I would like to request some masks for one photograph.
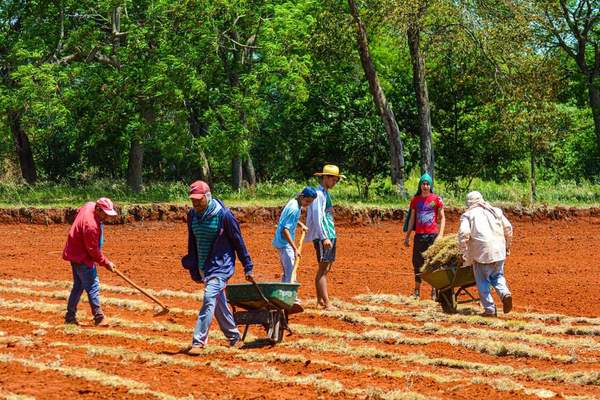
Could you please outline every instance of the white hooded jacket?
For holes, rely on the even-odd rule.
[[[471,205],[467,211],[461,215],[458,237],[460,248],[466,261],[466,265],[470,265],[474,262],[485,264],[501,261],[506,259],[507,251],[510,247],[513,232],[512,226],[508,220],[504,215],[501,209],[492,207],[481,198],[481,201],[475,202]]]

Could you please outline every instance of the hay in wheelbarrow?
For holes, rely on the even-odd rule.
[[[460,267],[463,265],[463,260],[462,253],[459,248],[458,241],[458,236],[455,234],[442,237],[431,245],[423,254],[425,262],[420,271],[422,273],[430,272],[441,269]]]

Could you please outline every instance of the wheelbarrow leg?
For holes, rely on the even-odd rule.
[[[241,340],[243,342],[244,342],[249,328],[249,324],[246,324],[245,326]]]

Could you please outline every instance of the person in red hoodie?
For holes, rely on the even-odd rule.
[[[73,287],[69,296],[65,318],[65,323],[79,325],[76,315],[77,306],[84,289],[87,294],[91,308],[95,325],[104,326],[108,324],[100,305],[99,280],[96,265],[102,265],[112,272],[115,266],[102,252],[102,248],[104,240],[103,234],[104,222],[108,221],[117,215],[112,202],[109,198],[103,197],[94,202],[89,202],[80,207],[70,229],[63,253],[63,259],[71,263],[73,275]]]

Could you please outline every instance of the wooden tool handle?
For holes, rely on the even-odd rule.
[[[302,230],[299,243],[297,247],[298,248],[298,252],[301,253],[306,233],[308,230],[307,226],[305,225],[301,222],[299,222],[299,224]],[[300,257],[296,257],[294,261],[293,272],[292,270],[291,281],[292,283],[296,282],[297,278],[297,269],[299,265],[300,259]]]
[[[159,300],[155,297],[149,293],[147,292],[136,284],[130,279],[121,272],[115,267],[114,266],[113,271],[114,272],[123,279],[136,289],[149,298],[159,305],[164,309],[168,309],[168,307],[166,306]]]

